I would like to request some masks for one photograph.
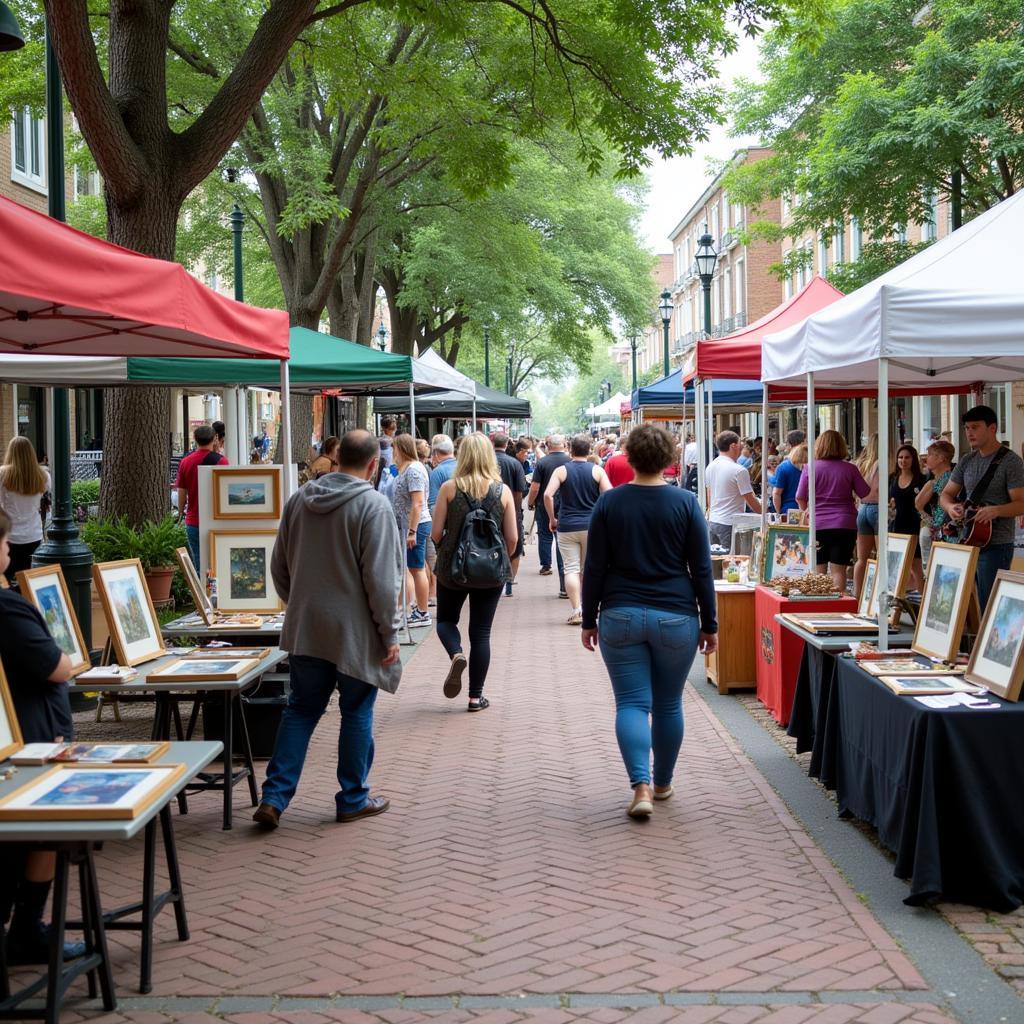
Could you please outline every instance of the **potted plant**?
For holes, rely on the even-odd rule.
[[[172,582],[177,571],[175,549],[186,545],[184,526],[170,515],[158,522],[147,522],[136,528],[130,525],[125,518],[110,518],[87,520],[82,527],[82,539],[91,548],[95,562],[103,562],[134,558],[140,559],[152,599],[158,605],[170,601]]]

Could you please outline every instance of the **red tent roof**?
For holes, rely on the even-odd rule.
[[[251,356],[287,358],[289,353],[289,324],[286,312],[256,308],[225,297],[201,284],[178,264],[148,257],[83,233],[0,196],[0,352],[110,356]]]
[[[684,368],[683,376],[685,383],[695,378],[761,380],[761,348],[764,335],[779,331],[797,323],[842,297],[843,293],[817,274],[797,294],[742,330],[720,338],[699,341]]]

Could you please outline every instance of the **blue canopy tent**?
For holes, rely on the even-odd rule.
[[[684,389],[682,383],[682,369],[633,392],[631,400],[631,409],[650,407],[679,407],[693,403],[695,395],[693,381],[689,382]],[[722,380],[705,380],[705,393],[713,395],[716,404],[730,406],[760,406],[763,395],[763,384],[758,380]]]

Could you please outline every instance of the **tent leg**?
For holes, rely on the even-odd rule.
[[[410,422],[410,432],[415,440],[416,432],[415,418],[416,414],[415,409],[415,399],[414,384],[410,380],[409,388]]]
[[[816,552],[816,481],[815,476],[816,470],[814,452],[816,437],[815,384],[813,371],[806,374],[807,386],[807,400],[808,494],[809,524],[808,539],[808,572],[816,572],[817,557]]]
[[[888,486],[890,469],[889,458],[890,443],[889,428],[889,369],[887,359],[882,357],[879,361],[878,377],[878,531],[876,579],[875,586],[879,591],[878,610],[878,647],[880,651],[888,651],[889,586],[887,553],[889,526],[888,520],[889,490]]]
[[[290,408],[290,392],[289,365],[287,360],[283,359],[280,362],[281,410],[281,441],[282,459],[284,467],[283,474],[283,496],[286,501],[292,492],[292,454]]]
[[[707,506],[705,484],[706,436],[706,425],[704,417],[704,391],[703,380],[695,379],[695,406],[696,410],[695,421],[697,439],[698,500],[702,510],[707,511]]]
[[[768,449],[767,438],[768,392],[767,385],[763,385],[762,420],[763,428],[761,432],[762,440],[761,473],[761,527],[762,537],[764,537],[766,530],[769,499],[767,477],[767,465]]]

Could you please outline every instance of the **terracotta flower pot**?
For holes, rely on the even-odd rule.
[[[158,606],[170,602],[173,578],[177,570],[175,566],[162,566],[147,570],[144,574],[154,605]]]

